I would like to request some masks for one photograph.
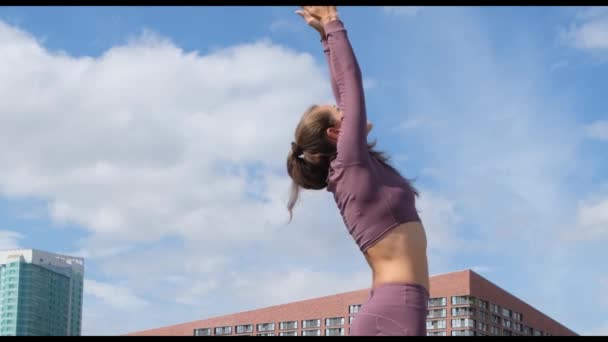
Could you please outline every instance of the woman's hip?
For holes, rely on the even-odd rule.
[[[429,295],[427,289],[418,284],[402,283],[386,283],[373,288],[370,292],[370,298],[363,306],[360,311],[356,316],[351,327],[351,335],[386,336],[390,335],[403,336],[426,335],[426,319]]]

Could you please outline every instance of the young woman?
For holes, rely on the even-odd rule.
[[[321,40],[330,70],[332,86],[337,105],[313,105],[303,115],[295,131],[295,138],[287,159],[287,171],[293,181],[291,197],[287,206],[291,216],[300,188],[317,190],[326,189],[332,193],[348,230],[371,267],[373,279],[369,299],[357,314],[351,326],[351,335],[426,335],[426,320],[429,284],[426,234],[415,207],[416,191],[389,163],[383,154],[373,149],[374,145],[367,143],[367,136],[372,126],[367,120],[361,72],[345,29],[335,6],[303,6],[297,13],[321,34]]]

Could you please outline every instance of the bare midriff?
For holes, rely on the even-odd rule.
[[[410,283],[422,285],[429,291],[429,277],[427,255],[427,242],[425,230],[423,226],[420,222],[409,222],[401,224],[394,228],[375,244],[367,249],[365,256],[373,272],[373,287],[387,283]]]

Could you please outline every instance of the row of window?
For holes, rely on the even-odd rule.
[[[468,329],[463,330],[451,330],[451,336],[488,336],[481,332]],[[327,328],[325,331],[325,336],[344,336],[345,331],[344,328]],[[515,335],[511,331],[504,329],[505,330],[495,327],[491,327],[490,334],[495,335],[510,336]],[[304,330],[300,332],[300,336],[321,336],[321,329],[315,329],[311,330]],[[447,332],[443,329],[438,331],[428,331],[426,336],[447,336]],[[277,336],[297,336],[299,332],[295,331],[281,331]],[[274,332],[267,333],[262,333],[256,335],[258,336],[276,336]],[[535,329],[534,335],[539,336],[546,335],[541,331]],[[488,331],[485,329],[479,329],[483,331]]]
[[[325,336],[344,336],[345,332],[345,328],[325,328]],[[305,330],[301,331],[301,336],[321,336],[321,329],[314,329],[310,330]],[[211,336],[211,328],[203,328],[201,329],[195,329],[194,334],[196,336]],[[278,333],[278,336],[297,336],[297,331],[282,331]],[[264,333],[259,333],[255,336],[275,336],[275,332],[268,332]],[[217,327],[216,330],[216,335],[223,335],[217,333]],[[247,336],[246,334],[241,336]],[[251,330],[247,332],[252,332]],[[225,335],[230,333],[226,333]]]
[[[496,304],[491,304],[487,301],[471,296],[451,296],[451,305],[473,305],[477,304],[479,308],[487,310],[491,307],[491,312],[496,314],[500,314],[505,317],[510,318],[517,321],[522,321],[523,317],[521,313],[516,312],[510,309],[504,308]],[[447,305],[447,297],[437,297],[435,298],[429,298],[428,303],[428,307],[439,307]]]
[[[329,327],[334,326],[343,326],[345,323],[345,317],[333,317],[325,319],[325,326]],[[317,328],[321,327],[321,319],[311,319],[309,320],[302,320],[301,325],[303,329]],[[254,324],[244,324],[235,326],[235,330],[237,334],[241,334],[252,333],[254,330]],[[292,330],[298,328],[298,321],[285,321],[279,323],[279,330]],[[257,324],[256,328],[257,332],[267,332],[275,330],[275,322],[265,323]],[[227,335],[232,334],[232,326],[223,326],[221,327],[214,327],[214,335]],[[194,334],[197,336],[206,336],[211,335],[211,328],[203,328],[201,329],[195,329]],[[349,319],[349,324],[352,323],[352,315]]]
[[[511,331],[506,329],[511,329],[524,335],[530,335],[541,336],[544,334],[541,330],[531,328],[518,323],[513,323],[513,325],[503,325],[504,329],[478,321],[472,319],[465,318],[461,319],[451,319],[451,328],[476,328],[481,331],[486,332],[489,330],[490,333],[496,335],[502,334],[503,335],[511,334]],[[446,329],[446,319],[441,319],[439,320],[426,320],[426,328],[429,330]]]
[[[451,330],[451,336],[489,336],[481,332],[472,330],[471,330]],[[497,328],[490,330],[491,335],[502,336],[520,336],[522,335],[515,334],[507,330],[502,330]],[[445,330],[440,331],[428,331],[426,336],[448,336]],[[551,336],[548,334],[544,333],[540,331],[535,330],[534,336]]]
[[[483,311],[477,311],[477,316],[475,308],[469,307],[452,307],[451,310],[451,316],[455,317],[460,316],[466,316],[477,317],[483,321],[489,321],[489,314]],[[492,315],[492,322],[495,324],[499,324],[502,322],[503,326],[510,328],[513,327],[516,331],[521,331],[522,327],[522,324],[501,317],[497,315]],[[447,311],[444,307],[440,309],[431,309],[427,310],[427,319],[439,318],[443,318],[447,317]]]
[[[455,328],[468,327],[474,327],[475,325],[475,321],[471,319],[465,318],[467,319],[452,319],[451,322],[451,327]],[[446,321],[447,320],[444,319],[440,320],[428,320],[426,321],[426,325],[427,329],[442,329],[446,328]]]

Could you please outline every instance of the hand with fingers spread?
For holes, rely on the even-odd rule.
[[[303,9],[320,22],[320,24],[324,26],[326,23],[337,19],[338,15],[336,6],[302,6]]]
[[[325,32],[323,27],[320,22],[304,9],[300,9],[300,10],[295,11],[295,13],[301,16],[306,22],[306,23],[320,33],[321,37],[325,36]]]
[[[337,11],[336,6],[300,6],[303,8],[294,12],[301,16],[306,22],[309,25],[319,32],[322,38],[325,35],[324,26],[327,22],[338,19]]]

